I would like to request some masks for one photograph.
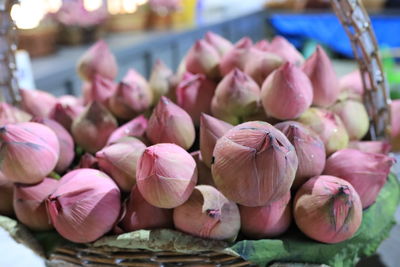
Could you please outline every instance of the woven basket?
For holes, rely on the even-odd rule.
[[[358,62],[365,89],[365,102],[371,121],[370,136],[372,140],[390,136],[390,130],[389,93],[379,57],[378,48],[369,17],[359,0],[331,0],[331,4],[347,33],[351,41],[355,57]],[[121,249],[109,247],[96,247],[90,244],[86,245],[76,245],[72,245],[57,247],[48,257],[47,266],[171,266],[256,266],[235,255],[221,252],[205,251],[189,254],[172,251],[153,252],[145,249]],[[0,85],[3,99],[18,105],[17,84],[14,74],[15,70],[14,58],[15,46],[13,40],[15,30],[8,13],[11,4],[4,0],[0,0],[0,29],[0,41],[9,44],[8,49],[0,50],[0,67],[8,71],[4,75],[0,75]],[[35,242],[25,242],[28,238],[25,232],[18,237],[18,233],[14,236],[18,241],[31,244],[31,248],[40,254],[40,250],[35,249]],[[365,85],[369,84],[370,88]]]

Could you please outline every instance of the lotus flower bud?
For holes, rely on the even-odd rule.
[[[193,144],[195,139],[195,129],[192,121],[189,115],[181,108],[173,103],[167,97],[161,97],[150,118],[146,132],[148,138],[153,144],[162,143],[173,143],[178,145],[188,150]]]
[[[362,217],[362,208],[360,198],[351,184],[344,180],[333,176],[326,176],[325,175],[315,177],[309,180],[300,188],[295,197],[294,204],[294,217],[297,225],[304,234],[311,238],[320,242],[329,243],[338,243],[346,240],[352,237],[361,225]]]
[[[268,50],[268,48],[270,44],[266,39],[263,39],[258,42],[254,44],[254,48],[258,49],[258,50],[267,52]]]
[[[249,60],[246,61],[244,65],[244,72],[254,79],[260,87],[261,87],[265,80],[274,70],[278,68],[283,64],[283,60],[278,55],[274,54],[256,49],[257,48],[252,48],[249,52]]]
[[[210,185],[215,187],[215,185],[212,176],[211,169],[208,167],[206,165],[203,161],[200,151],[194,151],[196,152],[192,152],[191,155],[193,158],[195,160],[198,172],[198,179],[197,184],[200,185]]]
[[[159,144],[147,147],[139,160],[136,172],[136,181],[140,192],[147,202],[159,208],[174,208],[184,203],[190,196],[197,181],[197,174],[196,163],[190,154],[180,147],[174,144]]]
[[[83,154],[77,167],[75,168],[78,169],[83,169],[85,168],[96,169],[100,168],[98,166],[98,161],[96,157],[89,153],[84,153],[86,154]]]
[[[5,125],[5,124],[21,122],[26,122],[30,120],[32,116],[29,114],[7,103],[3,102],[1,103],[0,104],[0,125]]]
[[[139,116],[126,123],[115,130],[110,136],[107,142],[108,145],[116,142],[120,138],[129,136],[132,137],[142,137],[144,134],[147,128],[148,121],[147,120],[143,115],[139,115]]]
[[[241,205],[252,207],[266,205],[283,197],[290,189],[294,180],[298,165],[298,161],[294,147],[289,141],[286,136],[269,124],[264,122],[248,122],[236,126],[230,130],[222,137],[217,141],[213,155],[212,174],[217,188],[229,199]]]
[[[369,129],[369,117],[365,107],[361,102],[356,101],[348,99],[344,101],[339,102],[330,108],[333,112],[339,116],[343,123],[346,129],[349,136],[350,140],[361,140],[367,133]]]
[[[217,34],[209,31],[209,32],[206,33],[204,38],[207,43],[208,43],[216,49],[220,57],[222,57],[233,48],[233,44],[228,40]]]
[[[225,133],[233,127],[231,124],[225,122],[203,113],[200,118],[200,145],[201,155],[205,165],[211,168],[212,157],[215,145],[218,139],[222,137]]]
[[[372,153],[385,154],[387,155],[391,150],[391,146],[389,142],[385,140],[381,141],[352,141],[350,142],[348,147],[354,149],[356,149],[363,152]]]
[[[91,83],[91,87],[86,100],[85,105],[88,105],[90,102],[95,101],[99,102],[107,107],[108,103],[108,102],[112,95],[116,93],[118,85],[113,81],[98,74],[95,74]]]
[[[318,135],[300,123],[291,121],[285,121],[275,125],[275,127],[285,135],[295,148],[299,163],[294,182],[292,188],[296,189],[306,182],[310,178],[316,176],[321,175],[325,166],[326,156],[324,144]]]
[[[53,130],[57,137],[60,145],[60,153],[58,161],[56,166],[55,171],[59,173],[63,173],[71,164],[75,156],[74,147],[74,142],[71,135],[69,133],[62,125],[55,121],[50,119],[43,119],[37,118],[32,121],[40,123],[48,127]]]
[[[298,66],[299,66],[304,63],[304,59],[300,52],[289,42],[283,37],[281,36],[276,36],[271,42],[268,47],[268,51],[276,54],[282,58],[286,61],[294,64]]]
[[[391,104],[391,144],[394,152],[395,151],[400,151],[400,104],[400,100],[393,100]]]
[[[21,106],[23,110],[24,110],[33,116],[42,117],[48,117],[51,110],[57,103],[57,99],[52,95],[44,91],[36,90],[30,90],[20,89],[21,102]]]
[[[141,88],[146,88],[146,91],[150,91],[148,82],[147,81],[144,77],[135,70],[133,69],[129,69],[122,81],[123,83],[137,85]]]
[[[195,125],[200,125],[200,117],[201,113],[211,113],[211,102],[215,92],[217,85],[211,80],[207,79],[204,75],[200,74],[192,74],[188,72],[185,73],[182,81],[178,85],[176,93],[177,95],[177,104],[185,110],[191,117]]]
[[[50,216],[52,223],[59,234],[68,240],[77,243],[86,243],[95,241],[111,230],[119,218],[121,207],[120,192],[116,184],[107,175],[100,171],[91,169],[78,169],[70,172],[62,177],[58,187],[55,192],[48,197],[47,201],[48,212]]]
[[[30,229],[37,231],[43,231],[52,229],[53,227],[51,224],[47,213],[45,201],[49,195],[50,195],[55,191],[57,187],[59,182],[57,180],[49,178],[44,178],[44,180],[38,184],[34,185],[26,185],[16,184],[14,191],[14,208],[17,219]]]
[[[253,207],[239,206],[241,221],[241,230],[245,236],[256,239],[267,238],[275,237],[280,235],[287,231],[291,223],[292,218],[290,200],[290,191],[284,197],[265,206],[257,207]]]
[[[211,105],[212,114],[216,117],[232,124],[239,124],[243,119],[243,117],[256,113],[260,104],[260,89],[256,82],[249,76],[238,69],[235,69],[226,76],[223,79],[218,85]]]
[[[13,205],[13,196],[14,186],[12,182],[7,181],[5,177],[2,177],[2,174],[0,174],[0,215],[7,216],[12,216],[14,212]]]
[[[325,146],[326,154],[329,155],[333,153],[338,150],[343,149],[347,147],[349,142],[349,137],[341,119],[335,114],[333,112],[322,109],[316,108],[310,108],[299,117],[298,121],[308,127],[312,130],[319,135]]]
[[[110,112],[103,106],[99,103],[95,101],[85,108],[85,111],[76,118],[73,122],[71,129],[72,134],[76,143],[80,146],[86,151],[90,153],[94,153],[102,149],[106,144],[108,139],[113,131],[117,129],[117,122]]]
[[[97,158],[100,169],[111,176],[120,188],[122,191],[129,192],[136,183],[136,176],[137,162],[139,158],[143,153],[147,146],[140,141],[136,139],[135,142],[129,142],[117,143],[106,147],[96,153],[96,158]]]
[[[50,118],[56,121],[63,126],[66,130],[70,131],[71,129],[72,122],[84,111],[84,107],[80,106],[76,106],[64,105],[60,103],[57,103],[53,108],[50,113],[49,118]]]
[[[344,149],[336,152],[330,156],[327,160],[324,172],[324,174],[336,176],[348,181],[355,189],[359,195],[362,203],[362,208],[367,208],[374,203],[380,191],[386,182],[391,167],[396,161],[392,158],[382,154],[368,153],[352,149]]]
[[[77,69],[79,76],[83,79],[88,81],[92,80],[95,74],[99,74],[103,76],[112,80],[116,78],[118,72],[118,68],[116,60],[114,56],[111,52],[107,44],[102,40],[100,40],[93,45],[80,59],[78,63]]]
[[[310,79],[313,87],[314,92],[313,105],[324,107],[328,107],[335,103],[338,98],[340,91],[338,84],[338,79],[335,72],[331,61],[328,56],[322,48],[319,45],[316,50],[312,56],[305,62],[303,66],[303,70]]]
[[[313,100],[313,91],[311,83],[308,77],[296,66],[288,62],[272,73],[263,84],[261,95],[262,103],[267,115],[283,120],[294,119],[298,117],[306,110],[310,107]]]
[[[212,186],[204,185],[195,186],[193,193],[187,201],[182,205],[174,209],[173,213],[173,217],[175,228],[183,232],[196,236],[209,239],[222,240],[235,240],[240,228],[240,215],[239,210],[236,204],[228,199],[220,192]]]
[[[216,49],[211,45],[204,40],[198,40],[190,49],[186,56],[186,71],[196,74],[203,74],[211,78],[215,78],[220,75],[219,70],[220,55]]]
[[[161,96],[169,96],[173,90],[173,72],[165,65],[163,61],[159,60],[157,60],[154,65],[151,73],[149,81],[149,85],[153,94],[153,105],[157,104]]]
[[[247,37],[244,37],[237,42],[233,48],[233,49],[229,50],[221,59],[219,66],[222,76],[225,76],[236,68],[241,69],[239,70],[244,70],[244,66],[246,62],[248,52],[252,48],[253,44],[251,39]]]
[[[362,101],[364,92],[364,88],[360,71],[356,70],[340,78],[339,82],[340,92],[340,99],[351,99],[359,101]],[[366,79],[367,83],[370,80]]]
[[[0,169],[8,181],[27,184],[34,184],[43,180],[47,175],[53,171],[59,159],[60,147],[56,134],[48,127],[41,124],[30,122],[11,124],[0,127],[1,152],[2,158]]]
[[[83,99],[84,98],[79,98],[75,96],[71,95],[64,95],[60,97],[58,97],[58,103],[61,103],[62,105],[77,106],[82,106],[84,102]]]
[[[134,187],[130,193],[130,197],[127,203],[126,208],[126,213],[121,223],[122,228],[127,232],[130,232],[143,229],[150,229],[171,228],[173,227],[172,210],[170,209],[164,209],[156,207],[148,203],[142,196],[139,191],[137,187]]]

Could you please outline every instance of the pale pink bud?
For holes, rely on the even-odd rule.
[[[202,158],[201,153],[200,151],[196,151],[191,153],[190,153],[194,160],[195,160],[198,173],[198,179],[197,184],[200,185],[210,185],[215,187],[215,185],[212,176],[211,170],[204,162]]]
[[[162,143],[173,143],[178,145],[188,150],[193,144],[195,139],[195,129],[191,118],[188,113],[165,97],[161,97],[160,101],[155,108],[149,120],[146,135],[153,144]]]
[[[229,73],[236,68],[243,70],[244,68],[244,64],[246,63],[248,51],[252,48],[253,44],[251,39],[247,37],[244,37],[237,42],[232,49],[227,52],[221,59],[219,66],[222,76],[226,76]]]
[[[254,44],[254,48],[258,49],[259,50],[267,52],[268,50],[268,48],[270,44],[266,39],[263,39]]]
[[[106,108],[99,103],[95,101],[85,108],[85,109],[73,122],[71,128],[71,132],[77,145],[81,146],[84,150],[90,153],[94,153],[102,149],[106,144],[108,139],[114,130],[118,127],[116,119],[113,116]]]
[[[1,103],[0,104],[0,125],[5,125],[5,124],[21,122],[26,122],[30,120],[32,116],[16,107],[4,102],[3,102]]]
[[[186,62],[186,70],[192,73],[197,74],[203,74],[210,78],[214,78],[219,77],[219,67],[220,57],[217,50],[210,44],[203,40],[198,40],[189,50],[185,60]]]
[[[91,82],[91,86],[90,90],[88,94],[88,99],[86,99],[85,105],[86,105],[93,101],[97,101],[106,106],[108,105],[108,102],[112,95],[115,94],[118,85],[114,81],[97,74],[95,74]]]
[[[222,57],[229,51],[233,48],[233,44],[228,40],[217,34],[209,31],[205,34],[204,39],[207,42],[217,50],[218,54]]]
[[[172,94],[174,85],[174,75],[171,69],[166,66],[163,61],[157,60],[153,66],[149,81],[149,85],[152,91],[153,95],[153,104],[157,104],[161,96],[169,96]]]
[[[138,167],[136,171],[136,180],[139,190],[146,201],[155,206],[161,208],[174,208],[184,203],[190,196],[197,181],[197,172],[196,163],[189,153],[180,147],[174,144],[159,144],[147,147],[138,162]]]
[[[391,147],[390,143],[386,140],[382,140],[384,141],[351,141],[349,144],[349,148],[355,149],[359,150],[363,152],[372,153],[387,154],[391,151]]]
[[[129,136],[132,137],[142,137],[146,131],[148,123],[147,119],[142,115],[139,115],[139,116],[124,124],[112,132],[107,142],[108,145],[116,142],[120,138]]]
[[[400,100],[393,100],[390,107],[391,109],[391,144],[394,152],[395,151],[400,151]]]
[[[1,152],[2,158],[0,170],[9,181],[27,184],[34,184],[43,180],[47,175],[53,171],[59,159],[60,147],[58,139],[53,130],[46,126],[38,123],[28,122],[11,124],[0,127]]]
[[[364,86],[362,80],[360,71],[358,69],[340,78],[339,82],[340,92],[340,99],[348,99],[348,98],[360,101],[362,101],[364,92]],[[369,84],[369,80],[366,76],[366,80],[367,84]]]
[[[98,169],[98,161],[96,157],[91,154],[86,152],[87,153],[83,154],[78,165],[77,165],[76,169],[82,169],[87,168],[94,169]]]
[[[57,103],[57,99],[52,95],[44,91],[34,90],[20,89],[21,102],[21,106],[23,110],[24,110],[33,116],[42,117],[48,117],[51,110]]]
[[[331,61],[325,51],[318,45],[316,50],[306,61],[303,66],[303,70],[310,79],[314,91],[313,105],[324,107],[328,107],[335,103],[339,96],[340,91],[339,82],[334,69]]]
[[[11,216],[14,214],[13,203],[13,197],[14,185],[11,181],[10,183],[0,172],[0,215],[7,216]]]
[[[107,44],[103,40],[99,40],[101,41],[96,42],[93,46],[82,55],[78,63],[77,69],[79,74],[81,78],[88,81],[92,80],[95,74],[99,74],[103,76],[112,80],[116,78],[118,72],[118,68],[116,60],[114,56],[111,52]]]
[[[298,50],[289,42],[284,37],[280,36],[276,36],[271,42],[268,47],[268,51],[272,53],[276,54],[282,58],[286,61],[296,65],[299,66],[304,63],[304,58]]]
[[[148,82],[147,81],[144,77],[135,70],[133,69],[129,69],[122,81],[123,83],[137,85],[142,88],[146,88],[146,91],[150,91]]]
[[[54,193],[49,196],[46,202],[48,210],[52,223],[59,234],[68,240],[77,243],[88,243],[97,240],[111,230],[116,223],[119,217],[121,208],[120,192],[117,186],[110,177],[100,171],[91,169],[78,169],[70,172],[62,177],[58,187]]]
[[[79,105],[76,106],[64,105],[60,103],[57,103],[53,108],[50,113],[49,118],[50,118],[56,121],[62,125],[66,130],[70,131],[71,129],[72,122],[84,111],[84,107]]]

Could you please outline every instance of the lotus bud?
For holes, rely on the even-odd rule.
[[[187,201],[182,205],[174,209],[173,213],[173,217],[175,228],[183,232],[196,236],[209,239],[234,241],[240,229],[240,217],[239,210],[236,204],[228,199],[220,192],[212,186],[204,185],[195,186],[193,193]]]
[[[352,149],[344,149],[336,152],[330,156],[327,160],[324,172],[325,174],[339,177],[349,182],[355,189],[359,195],[362,203],[362,208],[367,208],[374,203],[380,191],[386,182],[388,176],[391,168],[395,161],[393,158],[382,154],[368,153]]]
[[[71,95],[64,95],[60,97],[58,97],[58,103],[61,103],[62,105],[77,106],[82,106],[83,104],[84,103],[82,98],[79,98],[75,96]]]
[[[304,63],[304,58],[301,54],[288,40],[281,36],[276,36],[271,42],[268,47],[268,51],[276,54],[282,58],[286,61],[296,65],[299,66]]]
[[[400,104],[400,100],[393,100],[391,104],[391,144],[394,152],[395,151],[400,151]]]
[[[89,95],[89,97],[85,103],[85,105],[89,105],[88,104],[93,101],[96,101],[106,106],[108,105],[109,100],[111,96],[115,94],[118,86],[114,81],[97,74],[95,74],[91,83],[91,87]]]
[[[208,79],[202,74],[192,74],[187,71],[184,76],[182,81],[178,85],[176,93],[177,95],[177,104],[185,110],[191,117],[195,125],[200,125],[200,117],[201,113],[211,113],[211,102],[215,92],[217,85],[213,81]]]
[[[253,239],[270,238],[278,236],[286,232],[290,225],[292,219],[290,199],[290,191],[284,197],[265,206],[257,207],[253,207],[239,206],[241,221],[241,230],[245,236],[249,237]]]
[[[116,142],[120,138],[129,136],[132,137],[142,137],[144,134],[147,128],[148,121],[147,120],[143,115],[139,115],[139,116],[126,123],[115,130],[110,136],[107,142],[107,145],[109,145]]]
[[[28,185],[16,184],[14,191],[14,201],[13,199],[15,213],[18,220],[32,230],[39,231],[51,230],[53,227],[50,221],[47,213],[45,201],[49,195],[51,195],[56,189],[58,185],[58,181],[54,179],[48,178],[44,178],[44,180],[38,184],[34,185]]]
[[[226,76],[227,75],[236,68],[241,69],[239,70],[244,70],[244,66],[246,62],[248,52],[252,48],[253,44],[251,39],[247,37],[244,37],[237,42],[234,47],[230,50],[222,57],[219,65],[222,76]]]
[[[180,147],[174,144],[158,144],[146,148],[139,160],[136,172],[136,181],[138,188],[144,199],[152,205],[161,208],[174,208],[184,203],[190,196],[197,181],[197,174],[196,163],[189,153]]]
[[[339,102],[330,108],[333,112],[339,116],[343,123],[346,129],[349,136],[350,140],[361,140],[367,133],[369,129],[369,117],[365,107],[362,103],[357,101],[348,99],[344,101]]]
[[[149,85],[146,79],[134,69],[129,69],[122,81],[123,83],[137,85],[141,88],[146,88],[146,91],[152,91],[149,89]]]
[[[343,149],[347,147],[349,142],[349,137],[347,132],[339,116],[330,111],[322,109],[316,108],[310,108],[299,117],[298,121],[308,127],[316,133],[317,133],[320,138],[324,142],[326,154],[329,155],[333,153],[338,150]]]
[[[192,121],[188,113],[184,110],[170,101],[167,97],[162,97],[155,108],[149,120],[146,135],[153,144],[162,143],[173,143],[178,145],[188,150],[193,144],[195,139],[195,129]]]
[[[335,103],[338,98],[340,92],[340,88],[338,85],[338,79],[335,72],[331,61],[328,56],[322,48],[319,45],[316,50],[312,56],[305,62],[303,66],[303,70],[310,79],[313,87],[314,92],[313,105],[324,107],[328,107]]]
[[[256,81],[259,86],[262,86],[265,80],[274,70],[278,68],[283,64],[283,60],[278,55],[274,54],[256,49],[257,48],[251,48],[249,54],[249,60],[246,61],[244,65],[244,72],[250,76]]]
[[[294,180],[298,165],[298,161],[294,147],[288,140],[285,135],[268,123],[255,121],[256,122],[248,122],[238,125],[230,130],[217,141],[213,154],[212,174],[217,188],[229,199],[241,205],[252,207],[266,205],[283,197],[290,189]]]
[[[288,62],[272,73],[263,84],[261,95],[262,103],[267,115],[283,120],[294,119],[298,117],[311,106],[313,99],[313,91],[311,83],[308,77],[296,66]]]
[[[98,163],[98,161],[96,157],[89,153],[84,153],[86,154],[83,154],[78,165],[76,169],[85,169],[83,168],[97,169],[99,168]]]
[[[13,183],[8,181],[1,173],[0,176],[0,215],[7,216],[11,216],[14,214],[13,203],[13,195],[14,187]]]
[[[21,122],[26,122],[30,120],[32,116],[29,114],[7,103],[3,102],[1,103],[0,104],[0,125],[5,125],[5,124]]]
[[[116,78],[118,72],[118,68],[116,60],[114,56],[111,52],[107,44],[102,40],[100,40],[93,45],[80,59],[77,66],[77,70],[80,77],[84,80],[91,81],[95,74],[99,74],[103,76],[112,80]]]
[[[339,99],[351,99],[359,101],[363,101],[364,89],[361,74],[359,70],[356,70],[340,78],[339,83],[340,90],[340,94]],[[366,79],[367,84],[368,83],[370,79]]]
[[[391,146],[389,142],[385,140],[381,141],[352,141],[350,142],[348,147],[354,149],[356,149],[363,152],[372,153],[385,154],[387,155],[391,150]]]
[[[21,102],[21,106],[23,110],[24,110],[33,116],[42,117],[48,117],[51,110],[56,104],[58,100],[54,96],[44,91],[36,90],[32,90],[20,89]]]
[[[173,85],[174,87],[173,80],[173,72],[165,65],[163,61],[159,60],[157,60],[154,65],[151,73],[149,81],[149,85],[153,94],[153,104],[155,105],[159,100],[161,96],[165,96],[167,95],[169,96],[173,90]]]
[[[210,168],[211,167],[212,157],[215,145],[218,139],[222,137],[225,133],[233,127],[231,124],[225,122],[203,113],[200,118],[200,145],[201,155],[205,165]]]
[[[122,228],[127,232],[130,232],[143,229],[152,229],[171,228],[173,227],[172,210],[170,209],[164,209],[156,207],[148,203],[142,196],[139,191],[137,187],[134,187],[130,193],[130,197],[127,203],[126,208],[126,213],[121,223]]]
[[[117,121],[107,109],[99,103],[95,101],[85,108],[85,111],[76,118],[73,122],[71,129],[72,134],[76,143],[80,146],[86,151],[90,153],[94,153],[102,149],[106,144],[108,139],[113,131],[117,129]]]
[[[203,74],[210,78],[214,78],[219,77],[220,73],[219,72],[219,68],[220,56],[216,48],[215,48],[204,40],[198,40],[190,49],[186,56],[186,71],[196,74]]]
[[[112,145],[106,147],[96,153],[96,158],[97,158],[100,169],[111,176],[120,188],[122,191],[129,192],[136,183],[136,176],[137,162],[139,158],[143,153],[147,146],[137,139],[136,138],[135,142],[128,142],[116,143]]]
[[[87,243],[95,241],[111,230],[116,223],[119,217],[121,208],[120,192],[116,184],[107,175],[100,171],[91,169],[78,169],[70,172],[62,177],[58,187],[54,193],[50,195],[46,201],[49,213],[52,223],[59,234],[68,240],[77,243]]]
[[[362,217],[362,208],[360,198],[351,184],[344,180],[336,177],[323,175],[315,177],[309,180],[300,188],[295,197],[294,204],[294,216],[296,224],[305,235],[317,241],[327,243],[338,243],[351,238],[356,232],[361,225]]]
[[[260,89],[256,82],[249,76],[238,69],[235,69],[222,79],[222,80],[218,85],[211,105],[212,114],[216,117],[232,124],[239,124],[243,119],[243,117],[256,113],[260,104]]]
[[[30,184],[40,183],[47,175],[53,171],[59,159],[60,147],[57,137],[53,130],[46,126],[38,123],[28,122],[11,124],[0,127],[1,152],[2,157],[0,169],[8,181],[19,183]]]
[[[325,166],[326,156],[324,144],[317,134],[300,123],[291,121],[285,121],[275,125],[275,127],[285,135],[294,147],[297,155],[299,164],[294,182],[292,188],[297,189],[310,178],[316,176],[321,175]]]
[[[63,173],[71,164],[75,156],[74,147],[74,142],[70,134],[62,125],[55,121],[50,119],[43,119],[37,118],[32,121],[40,123],[48,127],[53,130],[57,137],[60,145],[60,152],[58,161],[55,170],[58,173]]]
[[[209,31],[209,32],[206,33],[204,38],[207,43],[208,43],[216,49],[220,57],[222,57],[227,53],[233,48],[233,44],[228,40],[217,34]]]
[[[50,118],[56,121],[63,126],[66,130],[70,131],[71,129],[72,122],[84,111],[84,107],[80,106],[76,106],[64,105],[60,103],[57,103],[53,108],[50,113],[49,118]]]
[[[194,151],[196,152],[192,152],[191,155],[193,158],[195,160],[198,172],[198,179],[197,184],[200,185],[210,185],[215,187],[215,185],[212,176],[211,169],[208,167],[207,167],[202,158],[200,151]]]

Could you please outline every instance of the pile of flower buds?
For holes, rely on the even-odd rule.
[[[294,221],[305,235],[320,242],[335,243],[351,238],[360,226],[362,219],[362,210],[373,204],[386,181],[394,160],[387,155],[391,145],[384,141],[362,141],[369,128],[369,118],[362,102],[363,90],[360,74],[355,72],[338,80],[328,56],[320,46],[307,60],[282,36],[254,43],[246,37],[233,44],[219,35],[210,32],[192,46],[175,74],[159,60],[155,63],[149,81],[131,68],[119,83],[115,81],[118,73],[117,62],[104,41],[98,42],[83,55],[78,64],[78,73],[84,82],[82,97],[66,96],[56,97],[39,90],[20,90],[22,100],[20,108],[1,103],[0,108],[0,133],[1,149],[0,176],[0,214],[14,216],[31,230],[40,231],[54,229],[65,238],[76,243],[92,242],[106,235],[145,229],[173,228],[195,236],[220,240],[235,240],[240,231],[244,238],[271,238],[283,234]],[[393,146],[400,148],[400,123],[395,118],[400,112],[400,102],[393,101]]]

